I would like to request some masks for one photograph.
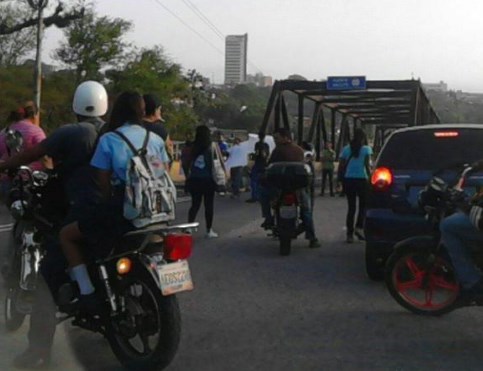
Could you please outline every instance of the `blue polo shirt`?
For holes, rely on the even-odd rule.
[[[126,180],[126,173],[128,164],[133,156],[133,152],[122,138],[113,132],[110,132],[103,135],[100,139],[93,157],[91,160],[91,165],[96,168],[107,171],[112,171],[112,180],[113,184],[117,184]],[[138,125],[132,125],[128,123],[115,130],[120,132],[126,136],[136,149],[140,149],[144,142],[146,136],[147,130]],[[148,156],[155,156],[165,163],[169,162],[169,158],[166,151],[164,142],[162,138],[156,134],[150,132],[147,148],[147,152]]]
[[[340,158],[348,161],[346,169],[345,178],[368,179],[369,175],[366,170],[365,163],[367,158],[373,154],[372,147],[365,145],[360,148],[359,157],[351,156],[351,148],[349,144],[343,148]]]

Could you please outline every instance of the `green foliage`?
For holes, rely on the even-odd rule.
[[[0,66],[13,66],[19,64],[22,59],[31,51],[34,49],[36,39],[35,34],[32,30],[27,28],[8,35],[0,35]],[[8,2],[6,3],[0,4],[0,23],[10,26],[14,25],[18,20],[29,17],[32,12],[23,2],[18,2],[12,3]]]
[[[148,49],[134,50],[127,60],[126,64],[118,69],[113,69],[106,72],[106,76],[110,82],[109,89],[112,93],[117,93],[128,90],[136,90],[143,94],[148,93],[156,94],[162,101],[162,109],[163,115],[167,122],[167,127],[172,138],[183,138],[188,131],[192,130],[198,121],[196,116],[190,106],[190,88],[188,83],[181,73],[181,66],[171,61],[164,53],[163,49],[159,45]]]
[[[75,88],[74,77],[74,72],[58,72],[47,76],[42,80],[43,86],[43,94],[41,114],[41,124],[43,129],[48,133],[60,125],[67,122],[73,122],[75,118],[72,113],[71,103],[72,95]],[[6,120],[10,111],[15,109],[32,98],[32,66],[12,66],[0,68],[0,80],[2,83],[2,89],[0,89],[0,100],[2,103],[0,106],[0,128],[6,124]]]
[[[84,17],[73,22],[66,29],[64,33],[67,40],[56,50],[55,55],[66,65],[76,70],[75,81],[78,82],[91,79],[95,80],[99,80],[102,76],[101,70],[107,67],[118,63],[128,45],[122,39],[126,32],[130,30],[132,26],[131,22],[119,18],[101,17],[97,17],[92,10],[86,10]]]

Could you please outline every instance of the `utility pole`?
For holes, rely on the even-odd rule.
[[[34,74],[34,100],[38,108],[40,109],[41,97],[41,89],[42,67],[42,56],[41,58],[44,21],[43,14],[44,10],[47,6],[49,0],[27,0],[30,6],[37,11],[38,20],[37,25],[37,39],[36,54]]]

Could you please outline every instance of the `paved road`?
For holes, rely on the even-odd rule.
[[[304,240],[296,240],[291,257],[278,256],[278,244],[258,228],[261,221],[257,205],[247,204],[240,200],[217,198],[215,228],[221,234],[218,240],[206,240],[202,238],[203,229],[198,232],[194,255],[190,261],[196,287],[193,292],[179,294],[183,320],[183,335],[177,356],[169,369],[174,371],[197,370],[203,371],[248,370],[476,370],[483,369],[483,313],[477,308],[462,309],[440,318],[419,317],[408,313],[393,301],[382,284],[369,281],[364,274],[362,242],[348,245],[343,242],[344,232],[342,228],[346,205],[343,199],[318,197],[316,208],[316,229],[324,247],[314,250],[308,249]],[[65,325],[56,339],[53,370],[120,370],[119,366],[103,338]],[[26,345],[25,325],[19,333],[8,336],[0,329],[0,370],[9,370],[10,359]],[[178,214],[181,220],[186,219],[187,203],[181,203]],[[77,358],[70,349],[71,342],[77,350]]]

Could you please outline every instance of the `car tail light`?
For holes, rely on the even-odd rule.
[[[393,175],[391,171],[387,168],[383,167],[380,167],[375,170],[372,175],[371,179],[371,183],[374,189],[377,190],[383,191],[387,189],[388,187],[392,185],[393,181]]]
[[[289,206],[296,204],[297,202],[296,194],[294,193],[287,193],[283,195],[283,199],[282,201],[284,205]]]
[[[193,241],[192,235],[188,234],[180,234],[175,234],[167,235],[164,240],[164,252],[166,260],[179,260],[186,259],[190,257],[192,253],[192,249]]]
[[[443,138],[458,137],[459,135],[460,134],[456,131],[437,131],[439,132],[434,132],[434,136],[438,138]]]

